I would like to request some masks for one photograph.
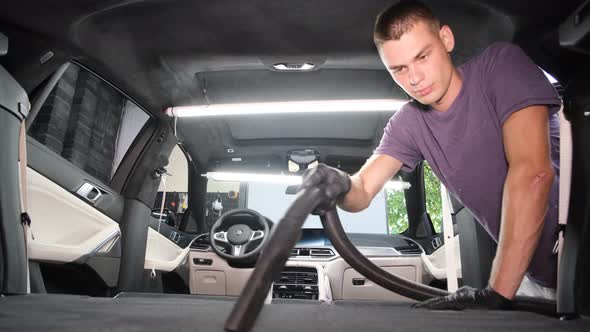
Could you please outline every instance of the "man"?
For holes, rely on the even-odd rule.
[[[402,1],[383,12],[377,19],[374,32],[374,40],[381,58],[395,82],[414,98],[390,119],[379,146],[358,173],[351,177],[324,165],[303,175],[307,186],[319,183],[328,184],[328,194],[338,199],[339,207],[349,211],[363,211],[387,181],[401,169],[412,170],[420,160],[427,160],[440,181],[469,209],[498,244],[488,287],[482,290],[463,288],[447,297],[428,300],[420,306],[437,309],[459,309],[467,307],[507,307],[514,297],[526,273],[528,277],[524,284],[550,294],[556,283],[556,256],[551,252],[556,239],[558,179],[558,120],[557,115],[561,102],[555,90],[538,67],[517,46],[506,43],[496,43],[458,68],[453,65],[450,54],[454,47],[454,36],[449,26],[441,26],[428,7],[418,2]]]

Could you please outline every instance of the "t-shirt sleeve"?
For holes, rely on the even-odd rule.
[[[561,101],[556,91],[543,72],[524,52],[521,48],[513,44],[501,42],[491,45],[482,55],[483,90],[502,125],[510,115],[519,110],[532,105],[548,105],[550,115],[559,112]]]
[[[407,114],[403,114],[405,110],[400,110],[388,121],[379,145],[374,152],[376,154],[383,154],[388,155],[398,160],[402,163],[402,170],[410,172],[416,167],[417,163],[423,159],[421,154],[418,149],[413,138],[412,138],[410,129],[412,125],[408,120]]]

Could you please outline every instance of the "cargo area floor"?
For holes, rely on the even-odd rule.
[[[191,331],[223,331],[223,325],[234,304],[235,299],[211,298],[202,298],[185,295],[132,295],[113,298],[97,298],[69,295],[36,295],[0,297],[0,331],[149,331],[168,332]],[[409,332],[414,331],[490,331],[549,332],[590,331],[590,317],[569,321],[561,321],[555,318],[527,312],[505,311],[484,311],[474,310],[454,312],[450,311],[432,311],[413,309],[406,303],[344,301],[331,304],[312,303],[304,301],[280,301],[265,305],[252,331],[266,332],[285,331],[299,332],[304,331],[340,332],[397,331]]]

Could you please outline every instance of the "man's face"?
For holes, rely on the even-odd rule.
[[[390,40],[383,43],[379,48],[379,53],[383,62],[397,84],[411,96],[422,104],[435,106],[441,103],[447,103],[445,97],[450,84],[454,68],[448,53],[452,50],[454,43],[452,33],[447,26],[443,26],[437,34],[427,22],[419,21],[398,40]]]

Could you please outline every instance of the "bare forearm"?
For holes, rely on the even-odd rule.
[[[542,232],[547,206],[547,202],[554,175],[551,167],[531,172],[531,168],[525,165],[521,167],[514,167],[509,170],[504,187],[502,213],[502,219],[498,249],[494,261],[490,278],[490,285],[499,293],[508,298],[512,298],[518,289],[536,248]]]
[[[358,212],[367,208],[374,197],[383,187],[386,182],[394,175],[398,172],[402,165],[399,160],[387,155],[376,154],[371,156],[359,171],[354,175],[350,177],[351,182],[351,186],[350,190],[341,202],[339,203],[339,207],[350,212]]]
[[[363,210],[368,207],[373,197],[365,189],[361,177],[355,175],[351,177],[351,190],[347,194],[339,205],[339,207],[346,211],[351,212],[358,212]]]

